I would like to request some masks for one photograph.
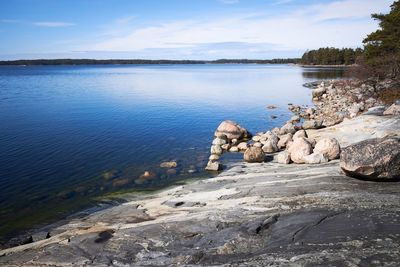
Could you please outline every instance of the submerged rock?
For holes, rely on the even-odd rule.
[[[345,173],[348,176],[370,180],[385,180],[400,179],[400,138],[385,137],[387,138],[373,139],[366,140],[349,146],[343,149],[340,156],[340,166]]]
[[[259,162],[263,162],[265,157],[264,153],[262,149],[258,147],[250,147],[245,151],[244,156],[244,161],[251,163]]]
[[[175,161],[172,161],[168,162],[162,162],[160,165],[161,168],[176,168],[177,166],[177,162]]]

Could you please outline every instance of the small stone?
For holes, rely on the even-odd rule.
[[[290,155],[288,151],[283,151],[281,152],[276,156],[277,160],[278,163],[283,164],[289,164],[291,162]]]
[[[218,145],[214,145],[212,146],[211,147],[211,154],[221,155],[223,152],[222,148],[220,148],[222,147]]]
[[[259,142],[256,142],[252,145],[255,147],[260,147],[260,149],[263,145],[263,144]]]
[[[205,169],[208,171],[217,171],[221,169],[221,164],[217,161],[209,161]]]
[[[219,146],[223,145],[227,143],[227,141],[221,138],[215,138],[212,143],[214,145],[219,145]]]
[[[240,142],[238,146],[237,146],[240,151],[244,151],[248,148],[248,144],[245,142],[241,142],[241,144]]]
[[[244,154],[244,161],[251,163],[262,162],[263,162],[265,157],[264,153],[262,149],[258,147],[248,147]]]
[[[261,139],[261,137],[257,135],[255,136],[253,136],[252,140],[255,142],[259,142]]]
[[[162,162],[160,165],[161,168],[176,168],[177,166],[177,162],[175,161],[172,161],[168,162]]]
[[[209,161],[215,162],[213,161],[218,161],[220,158],[220,156],[215,154],[212,154],[211,156],[210,154]]]
[[[293,135],[293,139],[299,138],[301,137],[306,138],[308,137],[306,131],[304,130],[300,130],[298,131]]]
[[[236,146],[232,146],[229,150],[229,152],[239,152],[239,148]]]
[[[230,147],[230,144],[225,144],[221,146],[222,149],[226,151],[228,151]]]
[[[280,136],[280,139],[278,143],[277,144],[278,148],[281,149],[285,148],[288,142],[292,141],[293,139],[293,135],[290,133],[287,134],[282,136]]]
[[[304,121],[302,126],[304,130],[311,129],[318,129],[322,127],[323,121],[319,120],[307,120],[305,121]]]
[[[328,162],[328,158],[324,155],[323,154],[314,152],[314,153],[311,154],[303,157],[305,165],[306,164],[317,164],[324,163]]]
[[[275,140],[268,139],[262,148],[263,152],[268,153],[274,153],[278,151],[279,150],[277,144],[278,143],[273,141]]]
[[[275,109],[278,107],[274,105],[269,105],[268,104],[267,109]]]

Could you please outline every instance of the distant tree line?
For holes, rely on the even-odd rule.
[[[295,58],[290,58],[286,59],[277,59],[263,60],[241,59],[222,59],[209,61],[205,60],[155,60],[133,59],[111,59],[107,60],[85,59],[47,59],[25,60],[0,61],[0,65],[99,65],[128,64],[280,64],[299,63],[301,59]]]
[[[358,57],[363,54],[363,50],[360,48],[355,49],[349,48],[344,48],[340,49],[336,48],[332,48],[326,47],[328,48],[321,48],[317,50],[311,50],[304,53],[301,59],[301,64],[308,65],[348,65],[355,64]]]

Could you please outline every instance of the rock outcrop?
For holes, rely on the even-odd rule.
[[[366,140],[347,147],[342,150],[340,157],[340,166],[345,173],[349,176],[359,178],[371,180],[395,180],[400,179],[400,139],[398,138],[386,137],[388,138],[374,139]]]

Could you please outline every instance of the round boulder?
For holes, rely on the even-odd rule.
[[[263,162],[265,157],[262,149],[258,147],[250,147],[245,151],[244,156],[244,161],[251,163],[259,162]]]
[[[330,160],[337,159],[340,155],[340,146],[338,141],[334,138],[325,138],[318,140],[318,141],[315,146],[314,151],[324,155],[325,156]]]
[[[241,139],[248,136],[248,134],[247,130],[235,122],[229,120],[225,120],[220,124],[215,133],[215,136],[222,134],[226,135],[228,139]]]
[[[288,149],[291,159],[294,163],[296,163],[300,164],[305,163],[304,157],[311,154],[312,152],[312,146],[305,138],[301,137],[295,139]]]
[[[347,176],[371,180],[383,181],[386,180],[396,180],[400,179],[400,139],[392,137],[385,137],[387,138],[371,139],[362,141],[353,145],[351,145],[343,149],[340,156],[340,166]]]

